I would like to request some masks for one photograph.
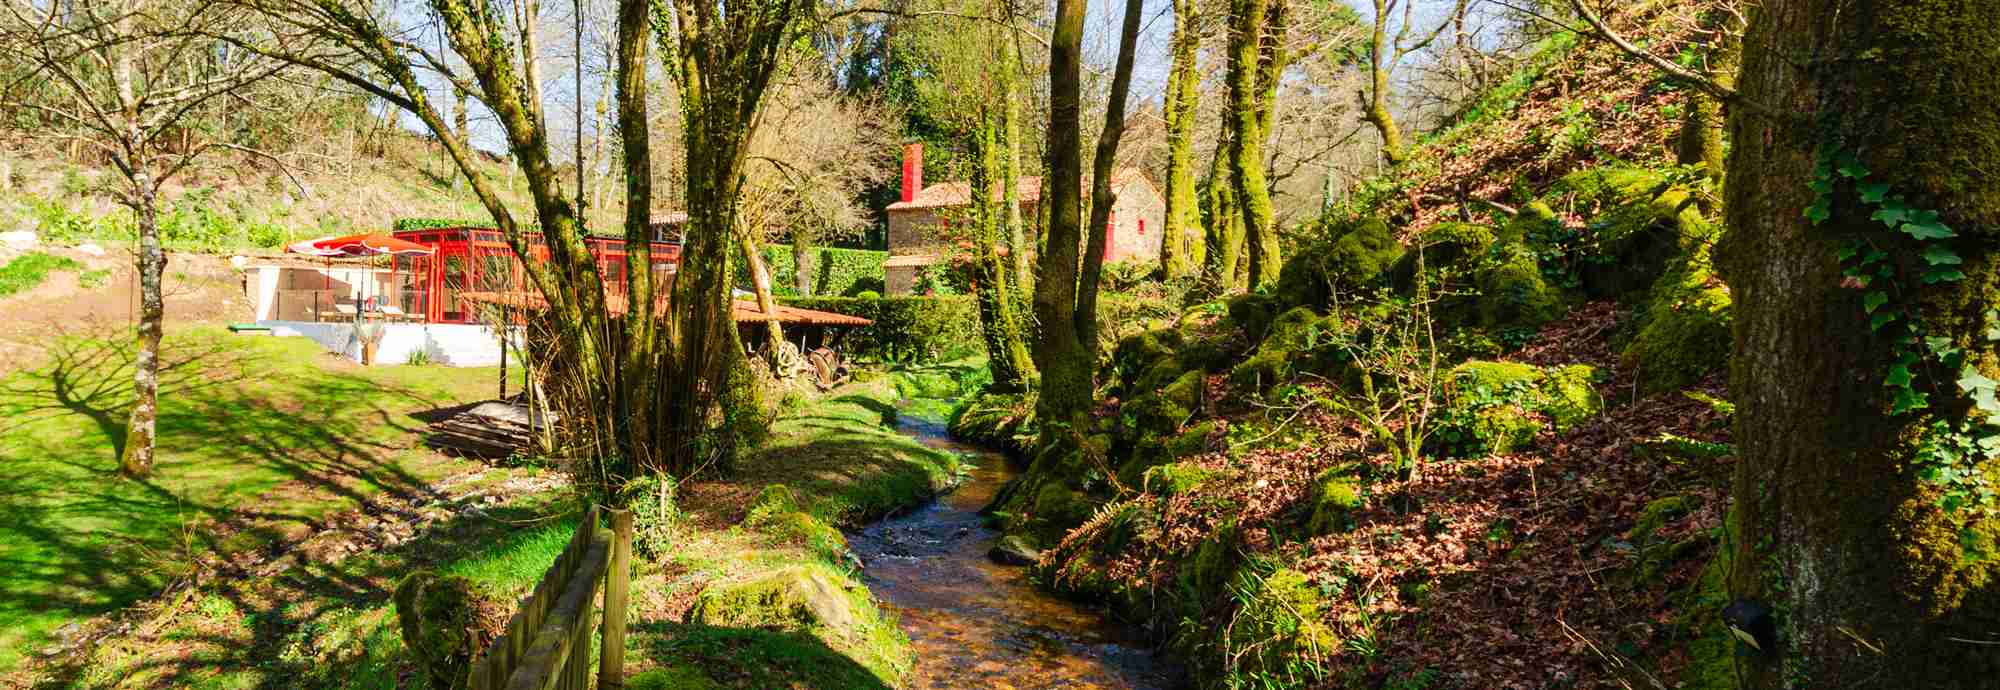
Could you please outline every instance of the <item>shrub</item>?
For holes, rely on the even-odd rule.
[[[884,262],[888,252],[855,249],[816,247],[809,250],[812,279],[812,296],[855,296],[864,291],[880,292],[885,284]],[[796,295],[794,250],[790,245],[773,244],[763,247],[763,255],[772,279],[774,292],[783,295]],[[741,285],[750,285],[747,266],[738,262],[736,280]]]
[[[981,344],[976,303],[971,296],[943,297],[836,297],[790,298],[782,300],[786,305],[863,317],[875,322],[872,326],[856,330],[842,341],[842,349],[847,356],[895,362],[932,362],[949,360],[979,351]]]

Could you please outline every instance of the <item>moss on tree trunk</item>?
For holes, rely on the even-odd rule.
[[[1892,415],[1883,382],[1891,369],[1897,328],[1871,333],[1863,290],[1844,285],[1839,251],[1855,241],[1881,248],[1905,275],[1927,263],[1915,242],[1875,221],[1855,182],[1841,179],[1833,187],[1829,219],[1817,226],[1803,216],[1817,195],[1808,187],[1825,152],[1847,153],[1916,208],[1935,210],[1959,235],[1941,244],[1962,257],[1965,278],[1952,283],[1894,279],[1895,299],[1911,306],[1921,335],[1951,339],[1989,377],[2000,373],[1985,314],[2000,296],[2000,175],[2000,58],[2000,0],[1771,0],[1758,10],[1744,42],[1741,94],[1779,115],[1736,112],[1726,206],[1731,227],[1716,256],[1736,301],[1732,388],[1740,413],[1735,434],[1740,451],[1734,494],[1739,529],[1732,537],[1731,596],[1770,605],[1778,625],[1778,644],[1744,664],[1749,687],[1989,688],[2000,673],[2000,564],[1993,512],[1946,512],[1939,507],[1939,487],[1915,473],[1914,445],[1931,421],[1963,419],[1970,410],[1945,367],[1916,366],[1914,386],[1931,392],[1931,404],[1915,413]],[[2000,476],[2000,464],[1986,459],[1974,468],[1990,481]]]

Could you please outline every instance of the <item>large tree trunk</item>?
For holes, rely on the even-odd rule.
[[[660,373],[662,353],[655,335],[657,328],[651,250],[652,165],[648,113],[648,85],[647,78],[650,3],[646,0],[620,0],[618,8],[616,80],[617,116],[625,168],[625,194],[626,290],[628,310],[623,327],[623,358],[618,368],[623,451],[629,458],[652,458],[660,449],[654,397]],[[603,136],[601,123],[598,140],[601,147]]]
[[[1212,159],[1208,175],[1206,202],[1207,206],[1206,248],[1207,261],[1203,263],[1203,282],[1219,294],[1241,291],[1245,285],[1238,278],[1243,260],[1245,237],[1243,218],[1236,199],[1230,139],[1233,127],[1225,116],[1219,143]]]
[[[1034,354],[1036,366],[1044,378],[1038,401],[1038,415],[1046,428],[1067,423],[1089,407],[1093,391],[1094,364],[1077,328],[1078,268],[1082,246],[1080,121],[1081,109],[1081,41],[1088,0],[1057,0],[1050,52],[1050,117],[1047,133],[1048,159],[1040,201],[1048,215],[1042,241],[1034,302],[1039,331]]]
[[[1193,157],[1193,135],[1198,108],[1200,75],[1197,70],[1197,50],[1200,37],[1197,25],[1197,8],[1194,0],[1175,0],[1174,7],[1176,24],[1171,41],[1172,60],[1164,109],[1167,123],[1168,155],[1165,189],[1165,216],[1162,229],[1161,274],[1170,279],[1187,275],[1201,267],[1204,244],[1198,241],[1190,242],[1190,236],[1199,225]]]
[[[134,362],[134,387],[136,399],[130,416],[121,459],[121,473],[136,478],[149,476],[154,464],[158,403],[158,374],[164,315],[162,281],[166,261],[157,224],[157,189],[148,171],[140,167],[134,173],[132,184],[138,223],[137,280],[140,290],[137,336],[138,351]]]
[[[1990,500],[1944,510],[1954,493],[1994,488],[2000,465],[1980,451],[1950,448],[1941,438],[1993,434],[1995,427],[1975,398],[1992,408],[1991,385],[1968,373],[2000,379],[1994,308],[2000,296],[2000,155],[2000,22],[2000,1],[1768,0],[1757,13],[1746,39],[1740,94],[1775,115],[1736,109],[1726,207],[1731,229],[1716,252],[1736,302],[1732,386],[1739,411],[1729,581],[1731,597],[1772,610],[1777,638],[1743,665],[1751,688],[1992,688],[2000,668],[2000,521]],[[1958,236],[1914,239],[1870,217],[1893,205],[1935,212]],[[1861,273],[1869,282],[1843,274],[1843,261],[1878,250],[1888,256]],[[1873,171],[1858,181],[1839,171],[1816,174],[1823,159],[1850,157],[1831,168]],[[1816,206],[1815,178],[1827,179],[1828,206]],[[1934,347],[1958,348],[1964,361],[1956,365]],[[1900,315],[1871,331],[1871,315]]]
[[[1284,0],[1233,0],[1228,80],[1232,107],[1225,116],[1233,128],[1230,148],[1233,190],[1242,215],[1249,279],[1246,287],[1253,291],[1274,283],[1281,267],[1274,217],[1266,176],[1263,146],[1267,131],[1269,109],[1274,108],[1276,84],[1284,65],[1282,44],[1286,30],[1286,9]]]

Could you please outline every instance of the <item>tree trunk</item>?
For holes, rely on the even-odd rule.
[[[132,184],[138,223],[137,279],[140,291],[137,331],[138,349],[134,364],[134,387],[136,400],[130,415],[121,461],[121,472],[128,477],[138,478],[150,475],[154,464],[158,408],[158,374],[164,315],[162,281],[166,261],[157,224],[157,189],[148,171],[141,167],[133,172]]]
[[[1020,161],[1023,137],[1020,124],[1019,69],[1014,51],[1005,50],[1006,58],[1003,62],[1005,86],[1002,92],[1005,103],[1004,157],[1000,183],[1003,187],[1003,200],[1005,216],[1005,228],[1014,274],[1010,287],[1015,294],[1009,297],[1021,308],[1026,308],[1026,300],[1022,298],[1034,285],[1033,267],[1030,259],[1033,247],[1028,238],[1021,209],[1020,188]]]
[[[1230,150],[1232,160],[1234,195],[1241,209],[1249,277],[1247,288],[1253,291],[1275,283],[1281,264],[1266,173],[1263,146],[1267,127],[1266,109],[1274,106],[1277,77],[1282,73],[1282,43],[1286,29],[1284,0],[1233,0],[1228,82],[1232,107],[1225,117],[1233,127]]]
[[[1722,183],[1726,162],[1724,158],[1724,128],[1727,124],[1723,102],[1703,89],[1690,88],[1677,148],[1678,162],[1683,165],[1702,165],[1705,174],[1716,183]],[[1711,10],[1704,18],[1704,22],[1718,39],[1708,49],[1709,74],[1716,83],[1726,88],[1734,88],[1740,55],[1742,37],[1724,26],[1728,15],[1718,10]]]
[[[1035,373],[1027,341],[1015,312],[1016,300],[1009,285],[1012,268],[999,252],[1010,216],[1019,216],[1005,201],[995,202],[993,186],[1006,180],[1004,157],[1011,155],[1011,151],[1003,152],[995,130],[1005,126],[1011,104],[990,104],[979,121],[974,138],[975,162],[969,184],[978,253],[974,268],[981,332],[989,356],[988,365],[993,380],[990,388],[992,392],[1013,393],[1029,390]]]
[[[1042,241],[1033,305],[1039,328],[1034,357],[1044,382],[1038,400],[1038,415],[1045,428],[1069,424],[1089,408],[1093,391],[1094,365],[1078,331],[1077,310],[1079,263],[1082,248],[1080,120],[1081,110],[1081,41],[1088,0],[1057,0],[1050,50],[1050,116],[1047,134],[1048,159],[1040,202],[1048,215]]]
[[[1174,7],[1176,24],[1171,41],[1172,61],[1164,109],[1167,122],[1168,156],[1165,186],[1165,216],[1162,229],[1161,274],[1170,279],[1187,275],[1202,266],[1201,242],[1190,242],[1190,235],[1199,227],[1193,157],[1193,134],[1198,108],[1200,75],[1197,70],[1197,50],[1200,37],[1197,25],[1197,8],[1194,0],[1175,0]]]
[[[1245,242],[1243,219],[1236,201],[1230,138],[1229,131],[1233,128],[1225,117],[1217,148],[1209,169],[1206,200],[1208,206],[1206,236],[1207,260],[1203,265],[1204,282],[1219,294],[1242,291],[1244,284],[1238,279]]]
[[[772,289],[773,280],[754,232],[741,226],[739,220],[738,235],[738,247],[746,263],[746,268],[752,279],[753,292],[760,311],[768,315],[776,314],[776,304]],[[775,366],[775,348],[784,341],[782,326],[776,319],[766,321],[768,339],[767,350]],[[784,376],[786,372],[776,372],[780,377]]]
[[[1729,547],[1730,596],[1774,611],[1775,638],[1741,666],[1751,688],[1991,688],[2000,667],[2000,522],[1993,502],[1976,494],[1993,489],[2000,465],[1972,443],[1995,432],[1991,378],[2000,377],[2000,314],[2000,178],[1987,173],[2000,167],[2000,36],[2000,0],[1955,2],[1870,0],[1768,0],[1757,12],[1744,43],[1741,95],[1777,114],[1735,111],[1726,205],[1730,229],[1716,254],[1736,300],[1733,381],[1739,449]],[[1850,275],[1842,267],[1875,250],[1887,256]],[[1882,222],[1909,212],[1918,223],[1893,231]]]
[[[647,73],[651,6],[646,0],[620,0],[618,8],[615,85],[625,173],[625,196],[624,233],[626,250],[625,287],[628,309],[623,326],[623,357],[617,372],[622,454],[640,461],[654,456],[666,442],[659,438],[654,398],[663,364],[658,339],[651,251],[652,168],[649,125]],[[601,148],[603,108],[600,100],[598,141]]]
[[[1117,58],[1103,126],[1095,149],[1088,243],[1085,252],[1076,311],[1077,333],[1093,371],[1099,354],[1097,308],[1103,265],[1108,251],[1108,228],[1116,201],[1112,187],[1117,155],[1124,128],[1125,108],[1128,97],[1144,0],[1127,0]]]
[[[463,89],[453,88],[454,97],[453,106],[453,129],[451,134],[459,138],[461,142],[470,142],[469,121],[469,110],[468,106],[469,94]],[[462,172],[454,175],[452,182],[452,191],[462,191],[465,176]]]
[[[1364,119],[1376,128],[1381,140],[1382,156],[1391,166],[1401,164],[1407,158],[1401,131],[1390,110],[1391,74],[1397,50],[1388,33],[1388,24],[1393,2],[1375,0],[1372,35],[1368,53],[1369,81],[1368,92],[1362,103]]]
[[[521,67],[524,89],[521,96],[526,106],[534,115],[537,120],[545,123],[538,41],[539,0],[517,0],[521,51]]]

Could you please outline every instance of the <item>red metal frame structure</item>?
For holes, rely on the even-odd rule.
[[[480,323],[478,316],[458,295],[463,292],[520,292],[529,289],[521,266],[498,229],[479,227],[444,227],[393,232],[395,238],[433,247],[437,250],[432,256],[396,257],[395,268],[404,312],[424,315],[430,323]],[[617,238],[590,237],[585,241],[611,294],[622,294],[625,284],[626,256],[624,240]],[[651,261],[656,277],[663,280],[674,272],[680,257],[680,243],[656,241],[651,243]],[[546,243],[540,233],[527,233],[525,238],[536,261],[547,261]]]

